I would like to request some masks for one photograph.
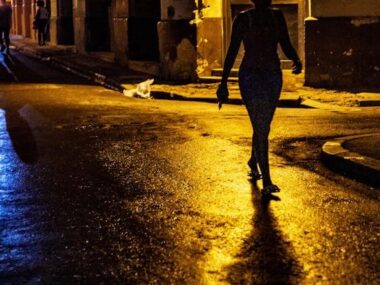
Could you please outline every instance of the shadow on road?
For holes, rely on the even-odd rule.
[[[273,195],[269,196],[262,196],[256,184],[252,183],[252,202],[255,211],[252,220],[252,226],[253,228],[251,233],[244,242],[240,252],[237,257],[240,260],[227,268],[228,272],[228,281],[232,284],[294,284],[300,276],[302,272],[301,268],[292,252],[291,244],[284,238],[270,209],[270,205],[271,201],[280,201],[279,197]]]
[[[6,111],[5,115],[8,133],[15,151],[19,157],[24,163],[33,164],[38,161],[38,154],[37,145],[33,135],[33,133],[26,120],[19,114],[18,110],[11,109]]]
[[[25,163],[29,164],[33,164],[37,162],[38,158],[38,153],[37,144],[32,131],[27,121],[21,116],[19,111],[24,105],[12,104],[8,104],[7,100],[1,97],[0,108],[4,110],[5,125],[10,139],[13,147],[19,158]],[[4,124],[4,122],[0,122],[0,124]]]

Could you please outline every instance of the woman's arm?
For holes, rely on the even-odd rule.
[[[233,23],[232,30],[231,40],[227,54],[225,59],[222,78],[221,83],[221,85],[226,86],[228,78],[234,63],[240,47],[242,39],[241,22],[241,15],[238,15],[235,19]]]
[[[302,71],[302,64],[296,51],[291,43],[287,26],[286,21],[284,17],[282,12],[278,9],[277,15],[280,35],[279,33],[279,42],[283,51],[287,57],[293,61],[293,65],[292,72],[295,74],[300,74]]]
[[[288,58],[294,61],[299,61],[299,57],[290,40],[289,34],[286,22],[282,12],[283,11],[277,10],[277,16],[279,28],[279,42],[284,53]]]

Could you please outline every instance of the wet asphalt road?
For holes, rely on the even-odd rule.
[[[13,76],[0,65],[0,136],[0,284],[308,284],[378,284],[380,280],[380,195],[378,190],[330,171],[319,162],[320,147],[327,138],[378,131],[379,111],[372,107],[361,112],[342,113],[309,109],[278,109],[271,132],[271,159],[273,179],[283,191],[271,199],[262,199],[257,186],[251,184],[246,177],[251,131],[244,108],[240,106],[225,106],[219,113],[215,105],[202,103],[128,99],[115,92],[95,86],[15,53],[6,64],[12,67]]]

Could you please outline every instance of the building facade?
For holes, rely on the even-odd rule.
[[[141,70],[171,80],[194,80],[198,77],[210,75],[212,70],[222,67],[229,42],[232,20],[237,13],[252,6],[251,0],[61,0],[46,0],[47,7],[51,11],[50,30],[50,45],[74,45],[79,53],[85,54],[89,53],[126,66],[132,69]],[[379,82],[380,59],[379,30],[380,2],[376,0],[273,0],[273,5],[283,11],[287,20],[292,42],[305,62],[305,79],[307,85],[330,87],[373,86]],[[13,32],[35,40],[35,33],[31,28],[36,8],[35,0],[11,0],[14,11]],[[242,51],[238,55],[237,66],[242,56]],[[285,59],[280,50],[280,58]]]
[[[306,38],[305,45],[306,53],[305,84],[318,87],[373,89],[371,88],[380,88],[380,1],[376,0],[353,0],[349,1],[343,0],[312,0],[308,12],[308,16],[306,19]]]

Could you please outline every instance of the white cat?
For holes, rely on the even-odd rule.
[[[140,83],[136,86],[136,88],[129,90],[125,90],[123,91],[123,95],[129,97],[133,97],[146,99],[150,99],[152,98],[151,93],[151,87],[149,87],[153,84],[154,80],[155,79],[149,79],[145,81]]]

